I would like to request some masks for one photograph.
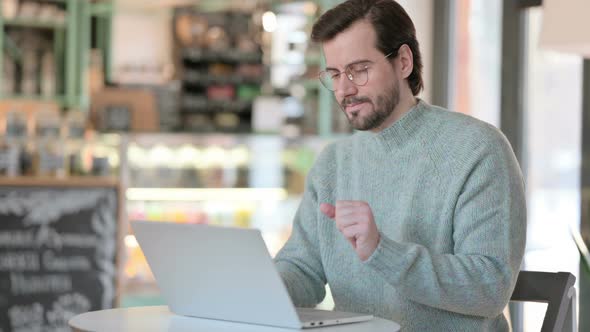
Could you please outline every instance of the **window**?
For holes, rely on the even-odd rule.
[[[449,109],[470,115],[499,127],[500,117],[500,101],[502,14],[502,0],[455,0],[451,9],[452,21],[456,23],[452,28],[451,65],[452,86],[450,92]]]
[[[525,154],[528,214],[527,248],[525,254],[525,269],[556,272],[561,271],[569,271],[578,277],[579,257],[569,231],[569,226],[579,229],[580,211],[581,118],[582,114],[582,59],[578,57],[539,49],[538,45],[542,16],[542,8],[536,7],[527,10],[528,24],[528,46],[527,55],[528,71],[526,75],[525,106],[524,116],[525,124],[524,133],[526,150]],[[545,307],[527,303],[524,307],[524,331],[539,331],[542,323]]]

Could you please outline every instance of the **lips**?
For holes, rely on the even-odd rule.
[[[351,103],[345,106],[346,111],[351,113],[354,115],[358,114],[358,113],[360,110],[360,106],[366,103],[367,102],[360,102],[356,103]]]
[[[349,108],[353,108],[357,106],[366,103],[364,102],[358,102],[356,103],[352,103],[347,105],[346,107]]]

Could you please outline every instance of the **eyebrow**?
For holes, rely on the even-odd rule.
[[[344,67],[345,69],[352,65],[368,62],[368,63],[372,63],[373,61],[366,59],[362,59],[364,60],[359,60],[352,62],[348,64]],[[336,68],[332,67],[326,67],[325,70],[336,71],[340,71]]]

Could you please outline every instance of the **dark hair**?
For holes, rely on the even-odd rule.
[[[348,0],[329,10],[322,15],[313,26],[311,37],[314,42],[324,42],[330,40],[359,20],[366,19],[372,24],[377,36],[376,46],[384,55],[393,52],[395,56],[401,45],[407,44],[413,53],[413,71],[407,79],[413,95],[417,95],[423,88],[422,70],[423,66],[415,29],[413,22],[405,10],[395,0]]]

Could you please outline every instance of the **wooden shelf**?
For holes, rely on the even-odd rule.
[[[252,100],[212,100],[203,95],[185,95],[182,99],[182,111],[186,113],[216,113],[221,111],[225,111],[235,113],[243,113],[251,111],[252,104]]]
[[[262,53],[258,52],[245,52],[234,49],[232,49],[225,51],[217,51],[205,50],[194,48],[188,48],[184,50],[183,58],[187,60],[195,62],[218,62],[241,63],[262,63]]]
[[[66,25],[65,22],[59,22],[45,21],[37,20],[29,18],[18,18],[14,19],[3,19],[3,24],[6,26],[20,27],[24,27],[44,29],[65,29]]]
[[[46,97],[39,95],[25,95],[18,94],[14,95],[0,95],[0,99],[5,102],[12,100],[17,101],[25,101],[46,102],[54,102],[62,106],[65,104],[65,97],[59,96]]]
[[[201,85],[220,85],[229,84],[234,85],[241,84],[262,85],[262,77],[254,77],[235,75],[225,75],[227,76],[213,75],[209,74],[192,70],[188,70],[184,75],[183,81],[188,84]]]
[[[2,176],[0,179],[0,186],[23,186],[34,187],[38,186],[43,187],[115,187],[119,185],[119,180],[115,177],[84,176],[76,176],[59,178],[53,177],[22,176],[16,177],[8,177]]]

